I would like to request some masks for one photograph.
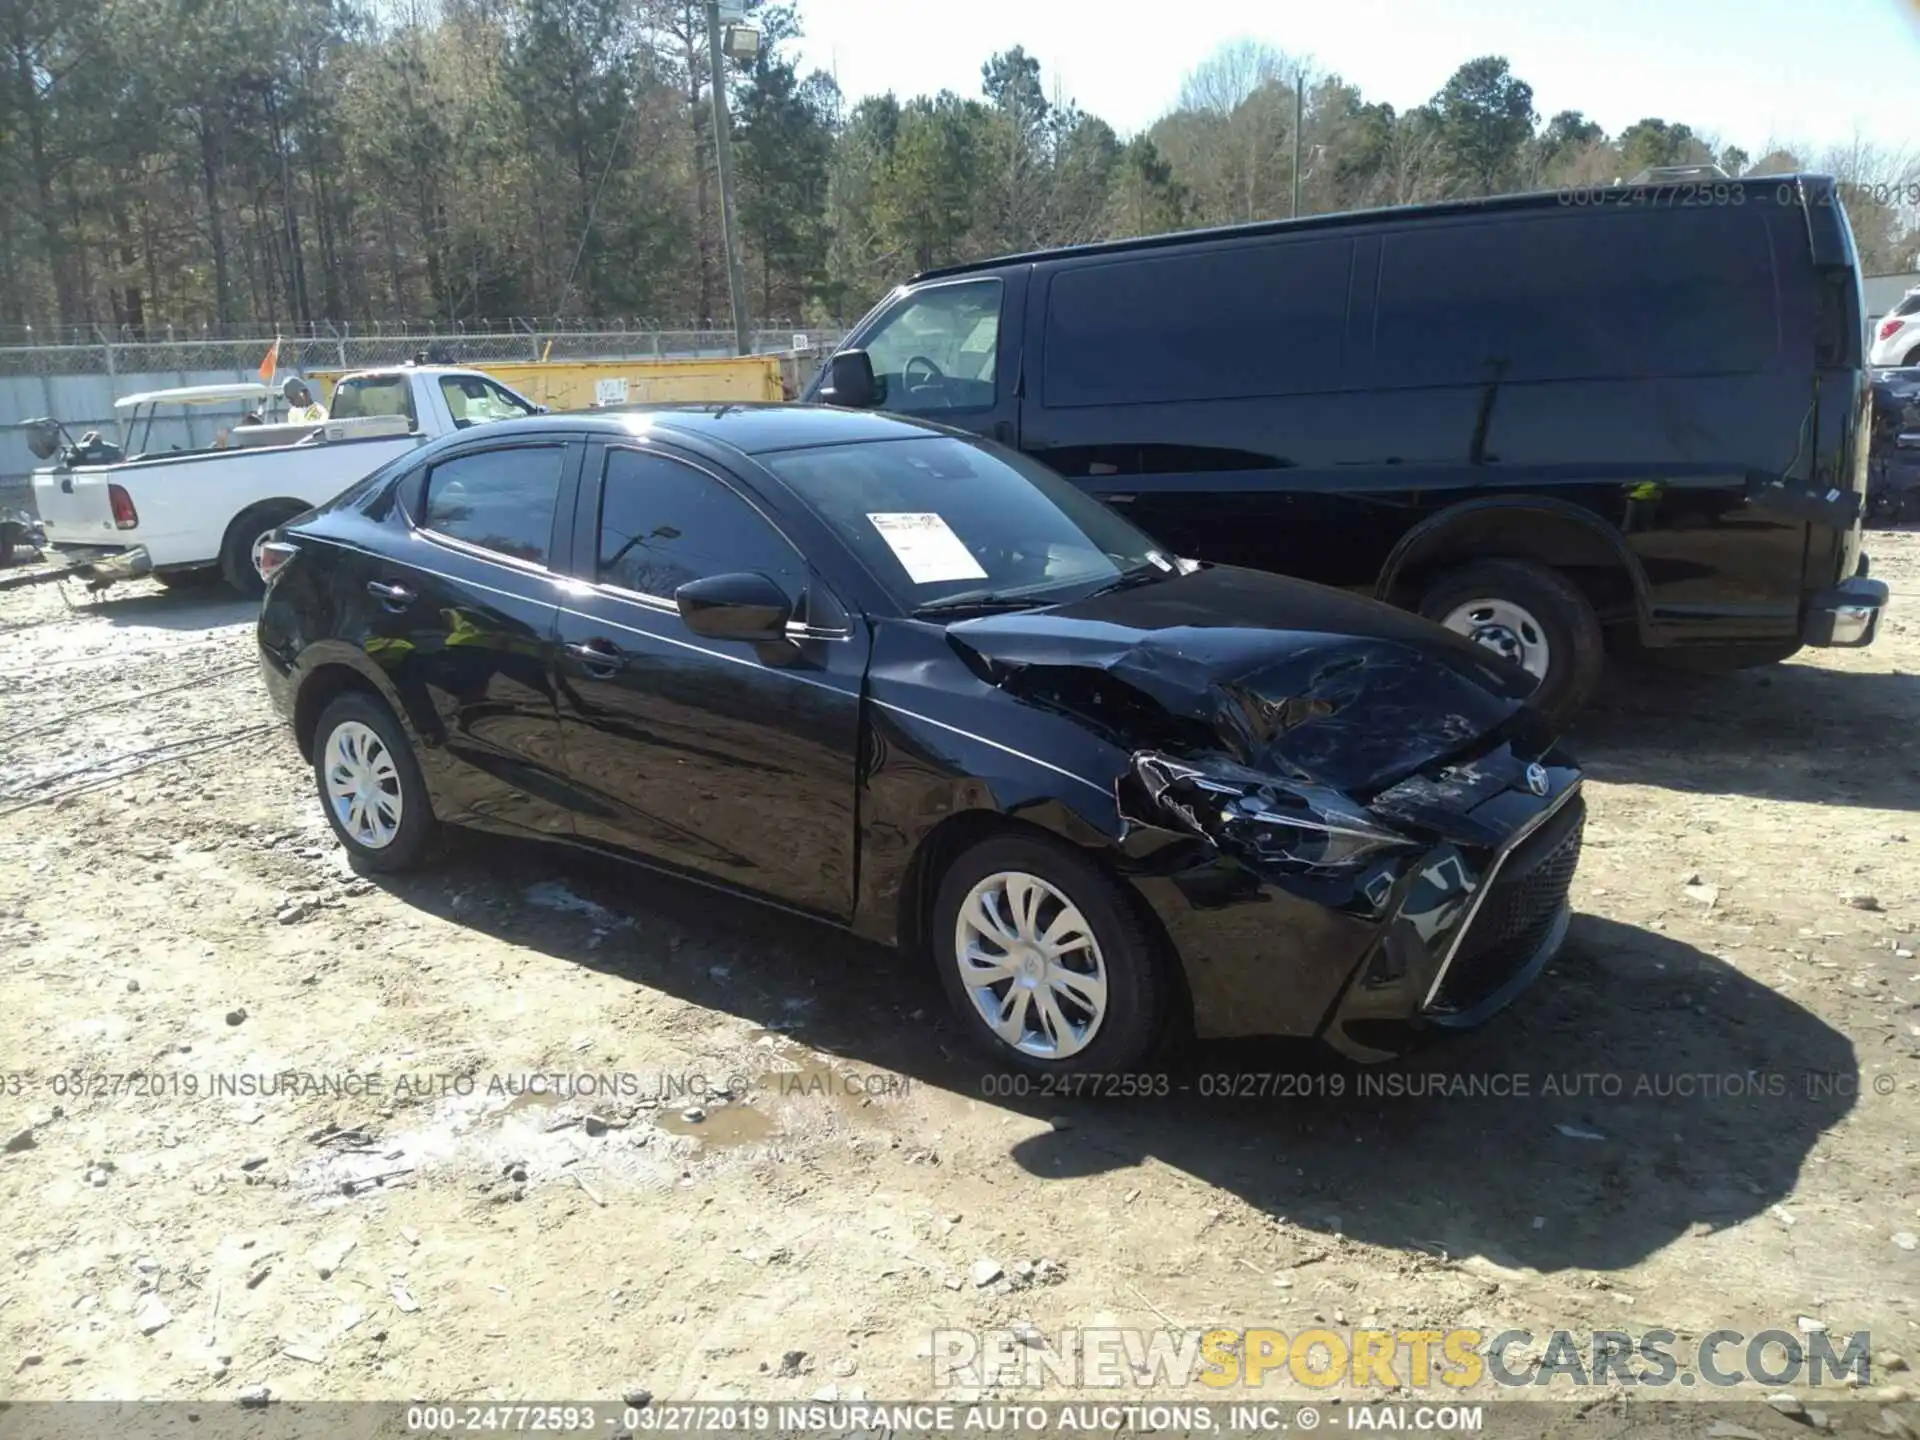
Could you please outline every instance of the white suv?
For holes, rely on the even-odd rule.
[[[1920,366],[1920,286],[1908,292],[1895,307],[1873,325],[1873,338],[1869,355],[1869,364],[1876,367]]]

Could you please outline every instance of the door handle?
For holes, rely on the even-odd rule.
[[[369,581],[366,587],[368,593],[381,601],[384,607],[391,611],[402,611],[416,599],[415,592],[405,586],[374,581]]]
[[[1114,505],[1121,505],[1134,503],[1138,497],[1135,493],[1123,493],[1121,494],[1108,494],[1102,497],[1106,503]]]
[[[618,647],[603,639],[596,639],[588,642],[567,644],[564,649],[579,662],[583,670],[591,677],[604,679],[613,677],[625,664],[625,657]]]

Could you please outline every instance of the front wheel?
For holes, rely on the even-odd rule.
[[[1531,703],[1555,723],[1564,723],[1592,697],[1604,669],[1604,636],[1596,613],[1581,591],[1557,571],[1529,562],[1491,558],[1467,564],[1440,577],[1421,600],[1418,612],[1519,666],[1536,679]]]
[[[1061,842],[1039,836],[1001,835],[973,845],[955,860],[941,880],[928,932],[944,989],[970,1041],[1001,1062],[1033,1075],[1125,1074],[1142,1068],[1159,1044],[1169,1011],[1161,948],[1117,882],[1087,857]]]
[[[366,869],[394,873],[415,867],[426,855],[439,829],[419,766],[400,725],[383,701],[363,692],[349,692],[333,700],[322,714],[315,730],[312,761],[317,788],[330,825],[353,860]]]

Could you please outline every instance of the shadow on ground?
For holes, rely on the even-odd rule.
[[[1358,1071],[1288,1043],[1201,1045],[1169,1067],[1164,1097],[1097,1101],[1019,1088],[966,1047],[933,976],[893,952],[690,885],[548,847],[471,837],[440,871],[381,882],[409,904],[496,936],[785,1033],[855,1070],[880,1070],[1038,1118],[1071,1122],[1011,1145],[1007,1159],[1039,1181],[1066,1181],[1154,1158],[1292,1223],[1372,1243],[1552,1270],[1624,1268],[1696,1227],[1728,1228],[1788,1196],[1816,1139],[1851,1110],[1859,1073],[1851,1042],[1804,1009],[1717,959],[1663,935],[1580,915],[1562,957],[1528,996],[1487,1028],[1384,1070]],[[633,922],[591,945],[592,920],[535,908],[498,884],[505,873],[523,887],[551,880]]]
[[[1601,695],[1575,723],[1567,743],[1589,774],[1598,780],[1710,794],[1735,794],[1782,801],[1920,811],[1920,677],[1887,671],[1861,672],[1792,661],[1716,677],[1611,666]]]
[[[173,589],[154,588],[122,591],[119,586],[88,599],[77,581],[65,584],[76,615],[93,615],[113,625],[165,630],[206,630],[255,621],[259,613],[259,600],[243,598],[219,582],[183,584]]]

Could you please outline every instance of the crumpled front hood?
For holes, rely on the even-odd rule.
[[[1010,692],[1075,713],[1112,731],[1118,743],[1184,752],[1221,751],[1248,768],[1364,796],[1474,742],[1520,713],[1531,678],[1440,627],[1385,605],[1298,581],[1223,566],[1046,610],[986,617],[950,626],[949,639],[982,675]]]

